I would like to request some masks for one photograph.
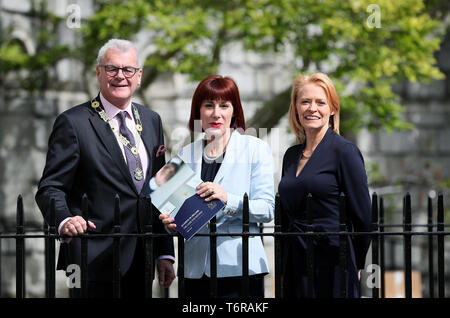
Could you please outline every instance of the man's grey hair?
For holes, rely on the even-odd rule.
[[[101,47],[98,53],[97,61],[98,65],[100,65],[108,49],[113,49],[123,53],[130,51],[128,50],[133,50],[136,52],[137,58],[138,67],[140,67],[139,54],[138,56],[137,50],[134,44],[130,41],[122,39],[110,39]]]

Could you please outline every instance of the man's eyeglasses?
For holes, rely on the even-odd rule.
[[[99,66],[104,68],[106,72],[109,76],[115,76],[117,75],[119,70],[122,70],[123,75],[127,78],[133,77],[140,68],[136,68],[131,66],[119,67],[117,67],[113,65],[99,65]]]

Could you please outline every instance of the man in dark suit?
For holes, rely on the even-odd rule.
[[[49,216],[51,198],[56,202],[56,225],[60,234],[68,236],[61,244],[57,269],[66,270],[69,264],[81,264],[81,245],[79,235],[89,231],[93,233],[113,233],[114,199],[117,193],[120,198],[121,233],[142,233],[150,217],[154,217],[153,232],[164,232],[163,224],[150,211],[149,197],[143,194],[142,188],[165,163],[163,130],[160,115],[132,101],[133,94],[140,84],[142,69],[138,67],[138,59],[136,50],[131,42],[125,40],[111,39],[99,51],[96,70],[101,93],[92,100],[69,109],[58,116],[50,136],[46,164],[36,195],[36,200],[46,220],[50,222]],[[88,257],[89,297],[111,297],[113,289],[113,238],[96,238],[89,240]],[[121,297],[144,297],[144,254],[142,238],[134,236],[123,236],[120,240]],[[167,288],[175,277],[173,268],[174,256],[173,240],[168,237],[159,237],[153,242],[160,284]],[[88,197],[89,220],[83,220],[81,205],[83,193]],[[76,288],[71,294],[79,297],[80,291]]]

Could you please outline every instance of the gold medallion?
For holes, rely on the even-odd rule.
[[[138,132],[142,132],[142,125],[140,124],[136,124],[136,129]]]
[[[142,169],[138,168],[137,167],[134,171],[134,177],[137,181],[141,181],[143,178],[143,173]]]
[[[92,105],[92,109],[93,107],[94,109],[99,107],[100,105],[100,103],[96,100],[94,101],[93,101],[91,105]]]
[[[133,155],[137,155],[138,153],[138,151],[136,147],[134,145],[131,149],[131,153],[132,151]]]

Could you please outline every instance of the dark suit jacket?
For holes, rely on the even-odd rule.
[[[158,220],[156,210],[151,215],[149,197],[137,192],[119,145],[109,125],[101,119],[89,102],[70,108],[57,117],[49,141],[46,164],[36,195],[36,200],[47,222],[49,222],[50,200],[54,198],[56,205],[56,227],[66,218],[81,214],[81,200],[83,193],[88,195],[89,218],[98,228],[89,231],[96,233],[113,233],[114,199],[117,193],[120,197],[121,233],[139,233],[152,215],[154,219],[153,232],[165,232],[162,223]],[[148,153],[149,163],[145,185],[165,163],[164,154],[156,158],[157,147],[164,144],[164,140],[161,120],[158,114],[140,105],[136,105],[143,125],[142,138]],[[113,238],[89,239],[88,255],[89,279],[95,281],[112,281],[112,260]],[[66,270],[67,265],[81,262],[81,246],[79,238],[74,238],[67,244],[61,244],[58,262],[58,269]],[[137,237],[122,237],[120,243],[120,267],[122,275],[129,269],[135,252],[137,241]],[[165,255],[174,255],[172,238],[156,238],[154,246],[156,256]]]

